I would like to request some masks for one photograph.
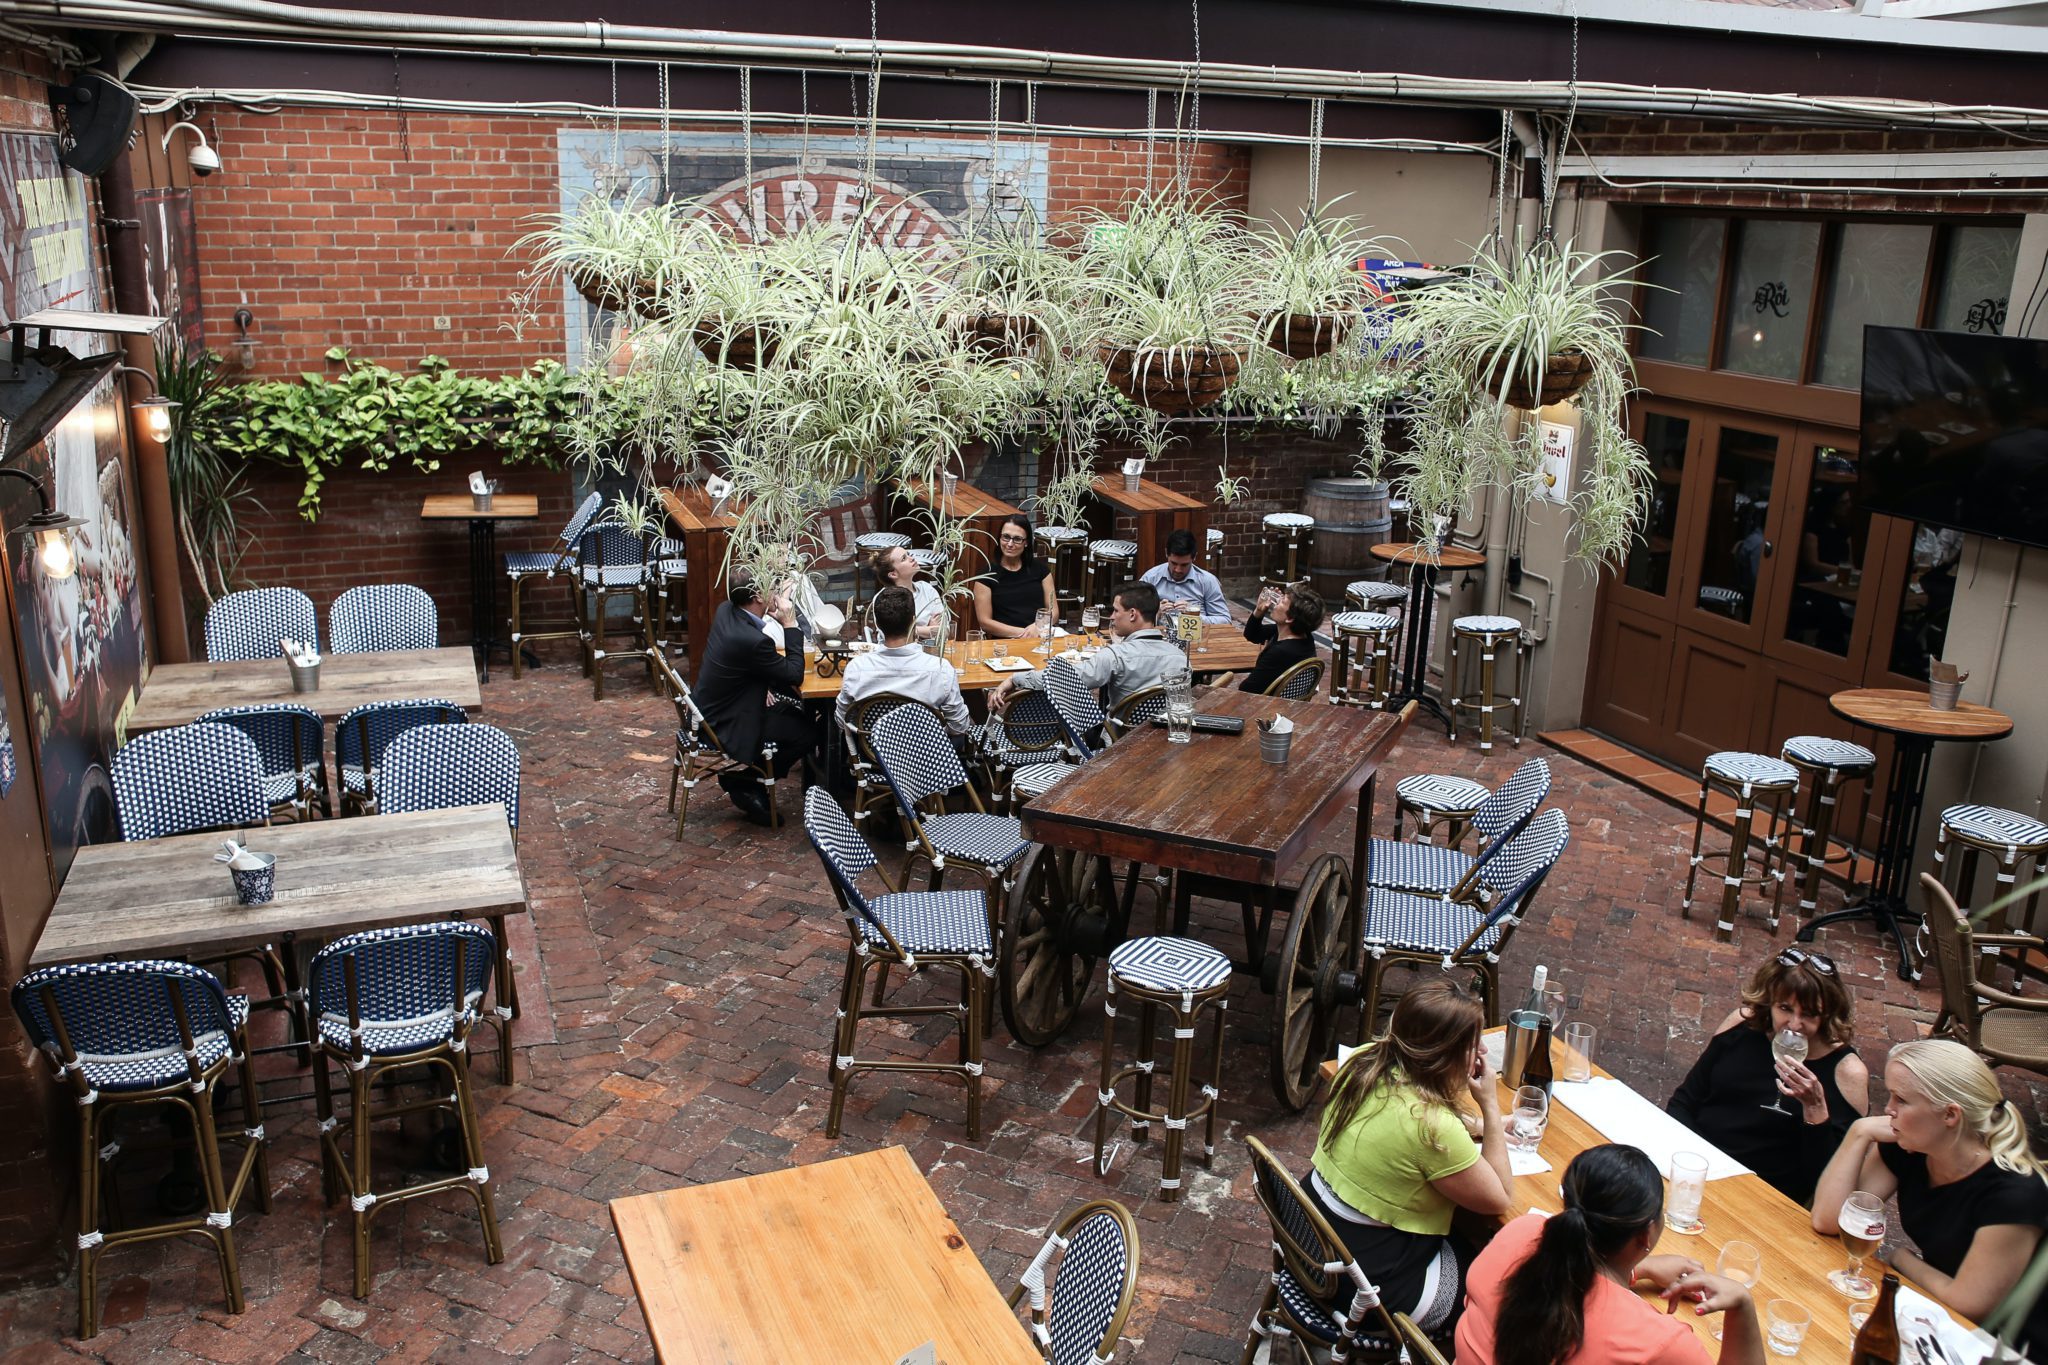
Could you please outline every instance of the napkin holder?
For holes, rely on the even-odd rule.
[[[1954,664],[1936,660],[1930,664],[1930,685],[1929,704],[1932,709],[1939,711],[1954,711],[1958,705],[1961,687],[1969,675],[1958,670]]]

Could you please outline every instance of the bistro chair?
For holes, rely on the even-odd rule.
[[[345,1195],[351,1208],[355,1298],[367,1299],[371,1284],[370,1226],[379,1208],[461,1187],[473,1198],[479,1212],[488,1263],[503,1261],[488,1170],[471,1092],[467,1047],[493,967],[497,944],[490,930],[463,921],[439,921],[351,934],[321,949],[311,961],[309,991],[319,1039],[314,1074],[324,1197],[329,1205]],[[467,1171],[378,1191],[372,1168],[371,1123],[416,1112],[436,1112],[455,1118]],[[431,1096],[372,1103],[376,1083],[415,1067],[440,1070],[453,1088],[445,1093],[430,1079]],[[347,1146],[343,1146],[328,1063],[338,1063],[348,1084]]]
[[[2042,879],[2048,872],[2048,823],[2015,811],[1970,804],[1948,806],[1941,813],[1933,859],[1937,873],[1957,903],[1967,908],[1973,900],[1980,854],[1995,858],[1994,895],[2000,899],[2016,889],[2021,866],[2031,861],[2029,876],[2030,891],[2018,921],[2025,926],[2034,926]],[[2008,954],[2016,988],[2024,984],[2025,976],[2040,973],[2038,966],[2031,972],[2023,954]],[[2003,932],[2010,924],[2007,906],[1991,912],[1986,926]]]
[[[1080,676],[1070,661],[1056,656],[1049,660],[1041,673],[1043,693],[1051,702],[1059,718],[1075,757],[1085,761],[1093,757],[1104,745],[1103,732],[1107,719],[1096,693]]]
[[[909,553],[923,575],[935,577],[942,572],[949,562],[949,556],[944,552],[936,549],[924,547],[909,547]]]
[[[484,723],[418,726],[395,737],[385,751],[380,775],[380,810],[387,815],[497,803],[504,805],[515,844],[519,827],[521,762],[516,744],[504,731]],[[511,1023],[520,1013],[515,967],[503,913],[487,917],[500,949],[495,957],[497,1002],[488,1021],[496,1026],[500,1045],[499,1082],[510,1084],[514,1063]]]
[[[1082,606],[1086,597],[1084,560],[1089,536],[1084,528],[1047,525],[1036,527],[1033,534],[1037,549],[1046,561],[1054,580],[1056,605],[1062,622],[1069,619],[1069,612]]]
[[[1471,779],[1441,774],[1415,774],[1397,782],[1393,839],[1400,840],[1404,817],[1413,816],[1416,833],[1415,842],[1429,846],[1438,823],[1445,826],[1447,847],[1458,848],[1478,809],[1490,794],[1485,786]]]
[[[262,768],[262,782],[272,815],[287,811],[297,820],[309,820],[316,802],[323,816],[333,815],[325,758],[325,726],[320,716],[306,707],[287,703],[218,708],[196,717],[198,723],[222,723],[242,731],[256,743]]]
[[[1009,805],[1013,813],[1029,805],[1032,800],[1043,795],[1071,774],[1080,770],[1081,765],[1071,762],[1034,765],[1017,770],[1011,780],[1009,791]]]
[[[573,573],[580,538],[602,507],[602,495],[594,491],[584,498],[550,550],[542,552],[509,552],[503,557],[510,584],[510,648],[514,680],[521,676],[521,645],[539,639],[581,638],[580,593],[572,593],[572,611],[578,614],[569,627],[535,632],[522,630],[522,605],[525,586],[532,579],[551,581],[557,576]]]
[[[1406,1313],[1394,1312],[1393,1318],[1400,1340],[1400,1348],[1409,1355],[1414,1365],[1450,1365],[1436,1344]]]
[[[339,782],[343,814],[374,814],[380,809],[379,794],[380,766],[388,745],[406,731],[419,726],[467,723],[464,708],[444,698],[375,701],[349,710],[335,726],[335,764]]]
[[[1082,1205],[1056,1223],[1008,1298],[1013,1308],[1028,1295],[1031,1316],[1030,1329],[1042,1358],[1057,1365],[1108,1365],[1113,1359],[1134,1298],[1139,1265],[1139,1235],[1133,1218],[1119,1202],[1099,1199]],[[1051,1263],[1056,1252],[1060,1256],[1056,1270]]]
[[[13,986],[11,1003],[31,1044],[42,1051],[74,1093],[78,1114],[79,1337],[97,1335],[97,1262],[104,1251],[130,1243],[196,1234],[213,1243],[230,1313],[245,1311],[233,1230],[233,1211],[253,1182],[259,1211],[272,1211],[266,1141],[245,1029],[250,1004],[245,996],[226,994],[217,978],[200,967],[177,961],[130,960],[47,967],[30,972]],[[100,1212],[113,1192],[104,1170],[122,1148],[113,1131],[117,1114],[142,1105],[171,1105],[191,1122],[206,1211],[142,1227],[101,1229]],[[237,1070],[244,1127],[239,1135],[217,1133],[214,1097],[230,1066]],[[241,1143],[241,1157],[230,1179],[220,1143]]]
[[[109,770],[122,840],[129,841],[268,825],[271,805],[264,778],[265,764],[255,741],[237,726],[209,720],[136,735],[117,752]]]
[[[848,768],[854,784],[852,817],[857,829],[871,812],[890,812],[895,801],[874,753],[868,733],[875,721],[901,705],[925,703],[898,693],[884,692],[869,695],[849,705],[846,723],[842,728],[847,740]]]
[[[1816,910],[1820,878],[1827,865],[1842,864],[1846,873],[1852,869],[1856,854],[1852,841],[1835,839],[1841,788],[1852,781],[1862,783],[1862,813],[1850,827],[1852,836],[1866,823],[1877,759],[1873,751],[1861,745],[1829,737],[1808,735],[1789,738],[1781,747],[1780,757],[1800,772],[1805,797],[1793,819],[1804,868],[1800,883],[1799,912],[1811,916]],[[1792,860],[1790,836],[1781,852],[1786,861]]]
[[[1225,531],[1212,527],[1206,530],[1205,537],[1205,559],[1211,562],[1211,571],[1213,572],[1213,562],[1220,551],[1225,542]]]
[[[1399,617],[1380,611],[1353,610],[1339,613],[1330,619],[1334,649],[1332,700],[1340,704],[1380,709],[1392,691],[1391,675],[1393,654],[1399,631]]]
[[[987,812],[942,724],[930,708],[904,706],[879,718],[868,733],[877,759],[911,834],[909,854],[900,874],[907,887],[912,867],[921,859],[930,867],[933,890],[937,890],[947,868],[959,865],[984,878],[990,925],[997,923],[1000,888],[1008,871],[1029,848],[1014,817]],[[949,813],[943,808],[948,798],[964,798],[969,810]]]
[[[1355,1350],[1377,1355],[1391,1354],[1398,1348],[1398,1329],[1373,1284],[1297,1181],[1258,1137],[1244,1138],[1251,1160],[1255,1196],[1269,1220],[1273,1257],[1271,1276],[1239,1365],[1250,1365],[1263,1338],[1272,1344],[1270,1359],[1279,1361],[1285,1344],[1300,1335],[1328,1349],[1331,1362],[1347,1362]]]
[[[776,780],[773,767],[778,745],[764,741],[759,764],[745,763],[726,754],[713,726],[697,708],[687,683],[666,658],[655,658],[677,718],[668,808],[676,814],[676,839],[682,840],[686,824],[690,792],[705,778],[732,772],[751,777],[762,784],[773,828],[780,828],[780,817],[775,798]]]
[[[1110,711],[1103,723],[1103,734],[1106,741],[1112,744],[1124,736],[1147,726],[1165,714],[1167,690],[1163,685],[1154,685],[1133,691],[1121,699]]]
[[[1109,609],[1113,593],[1117,586],[1136,577],[1137,545],[1133,540],[1104,539],[1088,543],[1085,560],[1086,567],[1083,591],[1083,605],[1093,605],[1106,614]]]
[[[1184,937],[1152,936],[1125,940],[1108,955],[1100,1079],[1096,1108],[1094,1168],[1098,1177],[1109,1172],[1105,1151],[1112,1112],[1128,1117],[1133,1143],[1148,1141],[1151,1123],[1162,1122],[1166,1130],[1158,1194],[1163,1202],[1177,1202],[1181,1192],[1181,1160],[1186,1127],[1194,1118],[1204,1121],[1203,1165],[1213,1166],[1215,1125],[1222,1076],[1223,1032],[1233,968],[1228,956],[1208,944]],[[1165,1108],[1152,1108],[1158,1011],[1167,1010],[1173,1027]],[[1138,1006],[1137,1059],[1121,1069],[1114,1064],[1119,1000]],[[1211,1014],[1211,1073],[1192,1101],[1193,1043],[1203,1012]],[[1135,1099],[1127,1102],[1117,1095],[1118,1084],[1135,1077]]]
[[[1262,521],[1260,536],[1261,587],[1284,587],[1302,580],[1314,539],[1315,518],[1299,513],[1280,512],[1266,515]]]
[[[1799,769],[1781,759],[1733,750],[1710,754],[1703,764],[1693,843],[1680,915],[1689,919],[1695,884],[1702,862],[1725,855],[1726,862],[1716,931],[1723,940],[1731,938],[1743,886],[1774,881],[1775,887],[1766,926],[1774,935],[1778,927],[1785,870],[1773,864],[1790,826],[1800,779]],[[1717,790],[1734,798],[1733,825],[1728,849],[1701,852],[1710,795]],[[1764,815],[1760,871],[1751,876],[1750,848],[1756,841],[1756,816]]]
[[[407,650],[430,650],[438,647],[438,611],[431,596],[416,586],[405,584],[363,585],[345,591],[331,604],[329,618],[329,650],[335,654]]]
[[[1528,915],[1541,885],[1570,842],[1565,812],[1553,807],[1534,819],[1479,869],[1472,898],[1460,900],[1368,886],[1364,946],[1365,979],[1360,1041],[1371,1035],[1386,970],[1396,965],[1433,966],[1474,975],[1484,998],[1489,1026],[1498,1024],[1500,1008],[1498,965],[1516,928]]]
[[[232,592],[211,603],[203,625],[207,657],[210,662],[259,660],[283,658],[280,640],[286,638],[316,648],[318,643],[317,621],[312,601],[304,593],[284,586]]]
[[[1483,793],[1469,820],[1484,841],[1477,856],[1465,854],[1452,847],[1373,838],[1369,846],[1368,885],[1459,900],[1486,894],[1478,882],[1479,870],[1529,824],[1550,793],[1552,777],[1548,762],[1540,756],[1528,760],[1494,793]]]
[[[654,661],[659,653],[649,593],[650,581],[649,541],[618,526],[602,526],[586,529],[579,544],[575,577],[583,625],[581,634],[586,672],[593,677],[595,700],[603,700],[604,681],[603,666],[608,658],[641,658],[646,663],[650,682],[659,680]],[[624,627],[615,629],[608,619],[613,600],[624,600],[630,611]],[[606,649],[608,640],[620,633],[640,636],[639,649]]]
[[[653,542],[649,566],[653,619],[652,631],[658,649],[665,654],[669,651],[672,628],[687,627],[687,604],[686,591],[688,568],[683,541],[659,536]]]
[[[1526,714],[1521,693],[1525,687],[1530,649],[1520,620],[1506,615],[1472,615],[1453,619],[1449,666],[1446,675],[1452,741],[1456,742],[1459,720],[1467,713],[1477,713],[1481,753],[1492,750],[1495,730],[1494,715],[1497,710],[1513,710],[1514,722],[1508,738],[1518,748],[1524,736]],[[1503,698],[1496,685],[1498,678],[1496,659],[1504,651],[1516,661],[1514,689]],[[1479,685],[1476,697],[1463,690],[1468,650],[1477,650]]]
[[[2048,1000],[2022,998],[1985,983],[1977,973],[1986,953],[2006,950],[2027,953],[2048,952],[2048,943],[2031,934],[1977,933],[1944,885],[1931,874],[1922,873],[1919,880],[1927,903],[1926,924],[1933,940],[1944,1005],[1932,1031],[1936,1037],[1947,1035],[1971,1048],[1993,1065],[2013,1065],[2048,1075]]]
[[[826,1123],[826,1138],[839,1137],[848,1085],[858,1071],[929,1072],[961,1076],[967,1087],[967,1135],[970,1142],[980,1137],[983,1022],[995,969],[994,939],[983,897],[971,891],[888,892],[870,899],[859,890],[859,874],[871,870],[888,886],[872,849],[824,787],[812,787],[805,795],[805,831],[823,864],[848,926],[850,941],[828,1072],[832,1095]],[[935,1015],[955,1016],[960,1024],[959,1061],[860,1060],[853,1054],[863,1018],[916,1018]],[[962,989],[960,1002],[882,1006],[887,969],[899,963],[912,971],[932,965],[960,972]],[[864,1003],[867,973],[881,969],[874,1003]],[[908,707],[893,714],[914,714]]]
[[[1321,685],[1325,670],[1325,662],[1320,658],[1304,659],[1284,670],[1265,690],[1263,695],[1294,701],[1304,701],[1313,698]]]
[[[981,761],[988,773],[990,793],[1015,798],[1018,782],[1029,769],[1043,767],[1056,769],[1073,766],[1073,755],[1067,745],[1064,726],[1050,696],[1044,691],[1026,690],[1015,693],[1008,708],[1000,714],[991,713],[975,735]],[[1048,777],[1033,779],[1050,783]]]

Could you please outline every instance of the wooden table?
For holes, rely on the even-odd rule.
[[[1418,542],[1386,542],[1370,546],[1371,553],[1382,561],[1410,566],[1409,601],[1406,615],[1401,675],[1392,697],[1382,705],[1398,710],[1404,702],[1413,701],[1436,716],[1451,731],[1451,720],[1442,706],[1427,693],[1427,673],[1432,646],[1436,588],[1440,571],[1479,568],[1486,562],[1482,554],[1454,545],[1440,545],[1433,551]]]
[[[1209,652],[1193,651],[1189,656],[1195,677],[1247,670],[1255,664],[1260,647],[1244,640],[1237,628],[1214,623],[1206,627],[1201,643]],[[963,692],[990,691],[1014,673],[997,672],[987,667],[986,660],[992,657],[994,642],[984,640],[976,644],[956,640],[948,644],[948,659],[953,662],[967,661],[959,680]],[[832,701],[839,695],[847,660],[829,677],[818,676],[813,655],[799,693],[805,701]],[[1034,668],[1042,668],[1050,656],[1032,653],[1036,642],[1030,639],[1008,639],[1008,657],[1026,660]],[[1077,636],[1055,641],[1056,650],[1074,645]],[[1103,631],[1105,642],[1110,633]]]
[[[701,486],[692,486],[681,489],[662,489],[659,495],[667,512],[681,530],[688,570],[684,585],[688,648],[686,681],[696,683],[712,621],[720,603],[725,600],[725,565],[729,535],[738,518],[730,509],[713,513],[714,502]]]
[[[468,522],[470,545],[471,609],[471,641],[479,673],[487,682],[490,651],[502,642],[497,636],[496,586],[499,572],[495,541],[495,523],[499,520],[534,520],[539,516],[539,498],[532,494],[495,494],[488,509],[478,509],[472,494],[428,494],[424,499],[421,514],[423,520],[462,520]]]
[[[186,724],[207,711],[232,706],[290,703],[309,708],[330,724],[355,706],[378,701],[433,698],[454,702],[473,715],[484,708],[477,673],[470,649],[456,645],[432,650],[407,650],[323,655],[318,690],[304,693],[293,692],[285,659],[160,664],[152,670],[126,723],[130,735]]]
[[[1172,530],[1185,529],[1193,533],[1196,556],[1206,556],[1206,535],[1209,519],[1209,505],[1167,488],[1151,479],[1140,477],[1137,490],[1127,490],[1121,472],[1098,475],[1091,491],[1118,511],[1133,518],[1136,548],[1136,572],[1141,575],[1165,560],[1165,540]]]
[[[736,1365],[773,1361],[840,1361],[887,1365],[927,1342],[947,1365],[1041,1365],[1034,1343],[903,1147],[898,1146],[775,1172],[613,1200],[609,1207],[657,1357],[668,1365]],[[817,1291],[829,1282],[829,1303]]]
[[[1914,958],[1905,927],[1918,925],[1921,917],[1911,908],[1908,894],[1915,871],[1915,844],[1933,747],[1936,742],[1994,741],[2008,735],[2014,727],[2011,718],[1992,708],[1960,701],[1952,711],[1933,710],[1924,691],[1898,689],[1849,689],[1830,696],[1830,709],[1852,723],[1889,734],[1894,739],[1871,884],[1862,900],[1810,920],[1798,931],[1798,940],[1811,942],[1819,928],[1842,921],[1867,919],[1891,933],[1899,956],[1899,974],[1903,980],[1918,981],[1922,974]]]
[[[213,857],[223,836],[206,833],[81,847],[30,958],[33,966],[94,960],[109,956],[205,955],[300,939],[317,943],[362,930],[454,918],[489,918],[499,938],[498,1002],[514,1000],[510,961],[505,956],[505,918],[528,908],[525,887],[504,805],[495,803],[444,810],[280,825],[250,831],[249,846],[276,855],[276,896],[268,905],[240,907],[227,872]],[[501,1031],[501,1078],[511,1080],[512,1031],[508,1020]]]
[[[966,521],[969,527],[956,577],[962,582],[987,572],[1004,518],[1022,514],[1020,509],[963,481],[955,481],[949,497],[941,487],[910,479],[898,485],[895,492],[900,502],[932,511],[948,519]],[[912,536],[914,544],[921,524],[906,512],[890,517],[890,530]]]

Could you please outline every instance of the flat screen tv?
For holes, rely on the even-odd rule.
[[[1859,501],[1862,509],[2034,546],[2048,546],[2048,340],[1870,325],[1865,331],[1862,379]]]

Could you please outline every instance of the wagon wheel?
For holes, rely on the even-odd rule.
[[[1295,900],[1278,958],[1267,962],[1267,978],[1272,996],[1272,1080],[1277,1097],[1294,1112],[1303,1109],[1315,1088],[1320,1067],[1329,1052],[1339,1005],[1338,979],[1345,966],[1345,934],[1349,919],[1350,874],[1343,858],[1328,853],[1311,865]]]
[[[1073,1021],[1090,987],[1096,957],[1077,947],[1076,921],[1086,914],[1108,916],[1116,902],[1115,888],[1102,859],[1041,846],[1033,848],[1016,876],[1008,900],[999,958],[1001,1004],[1011,1036],[1027,1046],[1041,1047],[1053,1042]],[[1099,935],[1085,941],[1100,943]]]

